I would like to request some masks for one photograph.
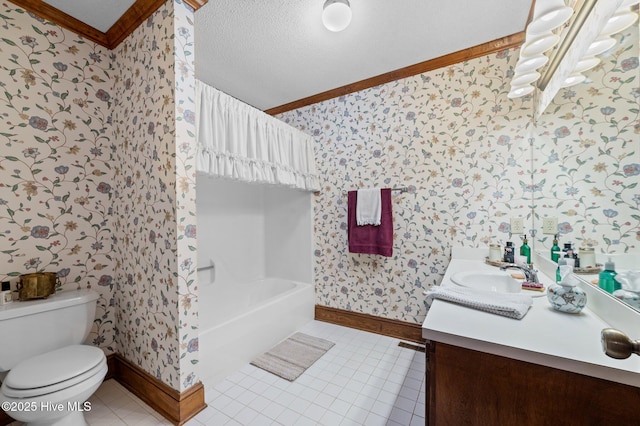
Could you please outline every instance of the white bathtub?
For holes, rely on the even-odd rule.
[[[199,377],[206,386],[213,386],[230,373],[238,369],[291,334],[314,318],[314,290],[311,284],[273,278],[270,278],[241,284],[227,284],[213,283],[200,285],[199,298]]]

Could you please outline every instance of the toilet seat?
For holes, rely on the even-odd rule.
[[[72,345],[33,357],[20,363],[10,370],[2,385],[2,392],[5,396],[13,398],[30,398],[45,395],[65,389],[87,380],[97,374],[102,373],[106,366],[106,358],[103,351],[96,347],[85,345]]]

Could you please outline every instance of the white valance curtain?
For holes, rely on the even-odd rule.
[[[316,173],[312,137],[200,81],[196,81],[196,137],[198,142],[197,171],[208,175],[224,177],[249,182],[276,184],[289,186],[309,191],[319,191],[319,181]]]

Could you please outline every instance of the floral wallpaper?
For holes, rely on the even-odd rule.
[[[519,50],[508,50],[284,113],[279,118],[316,137],[316,159],[323,189],[315,198],[315,278],[317,304],[411,322],[422,323],[426,313],[422,292],[426,287],[439,284],[449,261],[451,246],[485,247],[492,242],[521,244],[518,236],[510,236],[510,217],[524,217],[526,229],[541,228],[541,216],[557,214],[563,241],[569,238],[608,250],[637,249],[639,223],[640,129],[638,122],[638,28],[625,32],[623,46],[589,74],[594,83],[562,91],[548,112],[535,123],[532,96],[508,100],[509,83]],[[357,187],[408,187],[408,193],[394,194],[394,253],[392,257],[348,253],[346,230],[346,192]],[[551,247],[548,238],[540,234],[530,243]]]
[[[640,253],[640,82],[638,24],[615,36],[619,44],[601,57],[602,63],[586,73],[589,79],[586,83],[560,90],[552,103],[538,121],[535,148],[535,189],[536,221],[541,222],[544,216],[558,217],[560,242],[572,242],[575,247],[590,246],[603,253]],[[552,246],[552,237],[541,235],[539,240],[545,251]]]
[[[508,50],[456,65],[401,80],[282,114],[279,118],[313,135],[317,139],[316,158],[322,189],[315,199],[315,275],[317,304],[412,322],[422,322],[426,313],[422,292],[430,286],[439,284],[448,264],[452,245],[475,247],[508,240],[512,215],[528,218],[531,193],[529,136],[532,117],[531,97],[513,101],[507,98],[512,69],[518,56],[518,50]],[[347,247],[347,218],[346,191],[362,187],[408,187],[408,193],[393,193],[394,235],[393,257],[388,258],[373,255],[349,253]]]
[[[118,64],[114,79],[115,85],[113,119],[118,144],[113,151],[114,177],[113,187],[116,272],[116,336],[120,354],[175,389],[182,390],[195,383],[196,377],[193,368],[197,361],[197,308],[195,263],[192,257],[195,250],[195,188],[193,184],[194,100],[195,89],[192,57],[187,59],[193,46],[192,11],[180,1],[168,1],[116,49]]]
[[[0,271],[0,280],[13,279],[24,272],[55,271],[61,277],[62,289],[92,288],[101,293],[91,341],[109,353],[116,352],[180,392],[198,382],[195,370],[198,361],[197,286],[195,270],[196,232],[194,170],[194,131],[193,10],[180,0],[168,1],[114,51],[104,49],[7,2],[2,3],[0,49],[0,117],[2,121],[0,163],[0,255],[6,268]]]
[[[199,348],[198,331],[197,253],[196,176],[195,101],[194,30],[194,14],[192,9],[180,0],[176,0],[174,22],[175,112],[176,139],[175,144],[177,186],[176,193],[177,227],[177,247],[179,268],[177,272],[178,288],[178,327],[180,386],[181,392],[198,382],[195,368],[198,363],[198,352]]]
[[[7,2],[2,2],[0,16],[0,145],[0,276],[0,281],[11,280],[14,291],[20,274],[44,271],[58,273],[62,289],[90,288],[100,293],[95,321],[89,340],[109,353],[116,351],[114,339],[114,288],[113,228],[110,219],[113,209],[112,185],[114,170],[111,156],[114,139],[111,123],[114,65],[114,58],[111,52]]]

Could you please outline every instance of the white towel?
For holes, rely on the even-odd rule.
[[[357,190],[356,209],[356,222],[358,226],[369,225],[379,226],[381,223],[381,195],[380,188],[372,188],[370,189],[361,189]]]
[[[437,286],[425,292],[427,306],[430,307],[434,299],[440,299],[464,305],[476,309],[504,316],[515,319],[522,319],[527,313],[533,302],[531,296],[522,294],[514,294],[490,292],[463,287],[445,287]]]

